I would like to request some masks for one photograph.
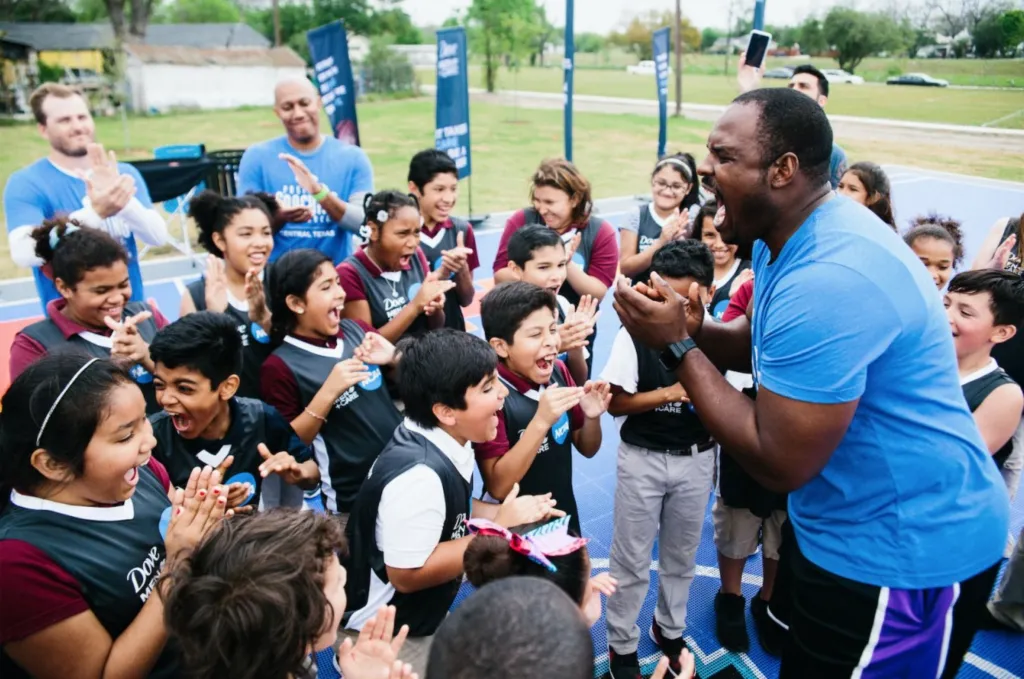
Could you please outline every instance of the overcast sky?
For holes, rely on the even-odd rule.
[[[575,0],[575,32],[594,32],[604,34],[615,28],[637,12],[652,9],[675,9],[675,0]],[[785,25],[795,23],[814,11],[824,13],[836,0],[766,0],[766,23]],[[470,0],[404,0],[404,7],[417,25],[439,25],[456,11],[468,7]],[[683,12],[700,28],[709,27],[725,27],[728,22],[730,0],[682,0]],[[564,25],[565,0],[538,0],[546,9],[549,20],[556,25]],[[752,15],[754,0],[737,0],[740,6]]]

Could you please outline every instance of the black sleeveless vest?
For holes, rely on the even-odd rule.
[[[100,358],[110,358],[111,348],[102,346],[86,339],[79,335],[74,335],[66,339],[61,331],[51,319],[47,318],[27,326],[21,332],[38,342],[50,353],[66,350],[82,352]],[[142,391],[147,404],[146,413],[151,414],[161,412],[162,408],[157,404],[152,374],[139,364],[131,367],[130,374]],[[138,331],[147,344],[152,342],[157,332],[157,327],[154,320],[151,318],[137,325]],[[129,302],[124,308],[122,319],[130,317],[143,311],[154,311],[146,302]]]
[[[266,443],[276,453],[272,442],[267,442],[263,402],[253,399],[236,397],[230,401],[231,421],[228,435],[220,441],[196,440],[184,440],[175,430],[171,417],[164,411],[150,418],[157,446],[152,453],[166,468],[173,485],[185,488],[193,468],[207,465],[216,468],[230,455],[234,455],[234,460],[224,477],[224,485],[239,482],[249,482],[254,488],[253,498],[259,498],[262,486],[259,467],[263,460],[257,449],[258,443]]]
[[[260,399],[260,371],[263,363],[273,350],[270,337],[261,326],[250,319],[247,311],[241,311],[229,303],[224,313],[231,317],[235,324],[241,338],[243,349],[242,371],[240,376],[240,384],[237,395],[241,397]],[[197,312],[207,310],[205,296],[205,279],[201,278],[186,286]],[[269,290],[270,276],[268,267],[265,271],[264,287]]]
[[[581,535],[580,519],[572,484],[573,451],[572,446],[572,429],[569,413],[565,413],[548,433],[528,471],[519,482],[521,495],[536,495],[551,492],[560,509],[570,515],[570,529]],[[507,382],[509,392],[504,403],[503,410],[506,432],[510,449],[517,444],[522,434],[537,413],[538,401],[523,393]],[[555,387],[568,387],[567,367],[558,360],[555,365],[550,386]]]
[[[1008,341],[995,345],[991,352],[992,357],[996,359],[999,365],[1011,378],[1019,384],[1024,384],[1024,328],[1018,327],[1018,333]],[[1000,245],[1011,235],[1019,234],[1020,226],[1020,218],[1009,220],[1000,241]],[[1013,253],[1019,257],[1024,251],[1024,245],[1019,238]]]
[[[462,232],[464,239],[469,227],[468,222],[459,218],[451,217],[452,227],[440,229],[439,240],[433,245],[424,241],[425,236],[421,231],[421,242],[420,247],[426,257],[432,271],[439,270],[442,265],[441,252],[453,249],[457,246],[457,234]],[[465,331],[466,327],[463,311],[456,290],[452,289],[446,294],[445,313],[445,327]]]
[[[156,591],[157,577],[167,557],[159,526],[162,514],[171,507],[166,490],[150,468],[139,468],[139,481],[132,499],[133,518],[109,521],[79,518],[41,509],[27,509],[10,503],[0,517],[0,540],[20,540],[36,547],[79,583],[89,608],[113,639],[117,639],[134,620],[149,596],[160,596]],[[179,659],[177,651],[169,644],[160,655],[149,677],[170,679],[179,675]]]
[[[336,401],[313,444],[315,456],[321,471],[321,482],[326,508],[333,512],[349,512],[368,471],[401,422],[401,418],[385,387],[380,367],[369,366],[370,378],[344,392]],[[336,363],[351,358],[356,347],[360,345],[365,334],[362,328],[352,320],[343,319],[339,339],[344,344],[341,356],[329,356],[311,351],[311,346],[289,336],[275,352],[293,372],[303,404],[308,404],[318,392]]]
[[[425,464],[440,477],[445,499],[445,517],[438,543],[460,539],[468,533],[463,523],[470,515],[472,484],[463,477],[450,459],[421,435],[411,432],[403,426],[398,428],[389,444],[377,460],[357,497],[347,528],[351,556],[345,565],[348,572],[346,591],[349,611],[359,610],[367,604],[372,570],[383,583],[389,582],[383,554],[376,541],[376,524],[381,497],[387,484],[416,465]],[[396,591],[389,603],[397,608],[396,625],[409,624],[411,637],[431,636],[446,616],[457,594],[462,581],[461,577],[425,590],[404,594]]]
[[[620,437],[622,441],[631,445],[655,451],[672,451],[686,449],[695,444],[707,443],[711,437],[688,403],[677,402],[663,405],[652,411],[627,416],[620,430]],[[664,369],[658,359],[657,353],[633,340],[637,356],[638,372],[637,393],[643,393],[674,385],[678,381],[674,374]]]
[[[723,317],[730,301],[730,288],[738,275],[751,267],[751,263],[747,260],[737,260],[739,264],[736,269],[723,285],[716,288],[715,293],[710,301],[709,310],[715,319],[720,321]]]
[[[603,223],[603,219],[592,215],[587,224],[581,231],[581,241],[573,259],[588,273],[594,243]],[[558,292],[576,306],[582,297],[570,285],[567,279]],[[536,225],[547,226],[539,214],[533,207],[524,209],[525,225]],[[572,229],[563,234],[563,241],[566,235],[575,237],[577,229]]]
[[[1014,380],[1001,368],[997,368],[980,377],[962,385],[963,394],[972,413],[976,410],[993,391],[1006,384],[1015,384]],[[1013,451],[1013,442],[1012,438],[992,456],[998,467],[1002,468]]]
[[[371,325],[378,329],[383,327],[400,313],[404,307],[414,299],[427,273],[418,255],[413,254],[410,269],[402,271],[399,282],[390,281],[382,276],[374,276],[354,254],[345,260],[354,266],[362,281],[371,313]],[[403,335],[420,334],[428,330],[428,317],[424,314],[420,314]]]

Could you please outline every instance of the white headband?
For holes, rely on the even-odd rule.
[[[44,418],[37,435],[36,442],[37,447],[41,445],[41,440],[49,420],[62,399],[81,374],[93,364],[101,359],[93,358],[87,362],[77,371],[58,395]]]
[[[658,162],[656,165],[655,171],[667,164],[671,164],[682,169],[685,177],[688,181],[692,181],[693,177],[689,165],[679,158],[673,157],[667,157]]]

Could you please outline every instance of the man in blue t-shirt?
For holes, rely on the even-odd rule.
[[[115,158],[94,141],[94,123],[86,101],[75,89],[55,83],[46,83],[33,92],[29,101],[41,135],[52,147],[48,156],[10,175],[4,190],[3,204],[12,261],[19,266],[31,267],[42,306],[59,296],[52,281],[42,269],[43,262],[36,254],[31,232],[45,221],[60,215],[68,215],[83,225],[103,230],[120,240],[128,253],[129,277],[134,301],[145,300],[135,236],[150,245],[161,245],[168,239],[164,218],[153,207],[146,184],[136,168],[128,163],[117,163]]]
[[[615,305],[626,328],[637,340],[664,351],[661,360],[678,377],[709,432],[754,479],[775,492],[789,492],[789,514],[796,537],[788,565],[792,581],[791,641],[783,652],[781,677],[954,676],[969,646],[998,569],[1009,521],[1008,495],[961,394],[952,341],[942,303],[926,270],[894,233],[862,207],[832,193],[827,182],[833,134],[823,111],[808,98],[784,89],[766,88],[742,94],[715,124],[700,174],[713,177],[720,209],[715,218],[723,241],[754,246],[755,296],[751,314],[725,324],[705,318],[697,297],[686,301],[658,279],[656,301],[620,281]],[[759,395],[752,401],[727,383],[718,368],[752,372]]]
[[[794,68],[788,87],[811,98],[824,109],[828,102],[830,87],[827,77],[818,69],[810,64],[803,64]],[[848,161],[844,150],[833,141],[829,165],[829,179],[832,189],[836,189],[848,167]],[[745,64],[741,56],[737,76],[741,91],[748,92],[759,86],[763,73],[763,68],[755,68]]]
[[[239,192],[265,192],[274,195],[283,211],[278,217],[284,226],[275,234],[275,246],[271,255],[272,262],[290,249],[311,248],[328,254],[337,265],[351,253],[351,234],[358,233],[363,221],[362,197],[373,190],[373,171],[368,156],[361,148],[320,134],[321,99],[313,85],[306,79],[283,80],[275,89],[275,112],[283,124],[287,134],[249,147],[241,158],[238,176]]]

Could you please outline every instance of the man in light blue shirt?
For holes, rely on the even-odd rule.
[[[286,135],[248,147],[240,162],[238,182],[239,193],[264,192],[274,195],[283,210],[278,217],[283,226],[275,235],[275,246],[271,255],[272,261],[291,249],[311,248],[329,255],[337,265],[351,253],[351,234],[358,233],[363,221],[362,197],[373,190],[373,173],[368,155],[360,148],[320,134],[320,118],[321,100],[313,85],[304,79],[282,81],[275,89],[275,112],[283,124]]]
[[[751,315],[725,324],[703,319],[703,307],[658,284],[659,303],[620,282],[615,305],[632,336],[664,351],[661,361],[677,375],[708,430],[750,475],[772,491],[789,492],[789,514],[795,536],[789,568],[792,574],[791,642],[783,653],[781,677],[954,676],[969,646],[998,569],[1009,521],[1008,495],[962,397],[953,345],[942,303],[926,270],[891,230],[866,209],[832,193],[828,181],[832,136],[826,116],[809,98],[788,90],[768,88],[742,94],[718,121],[708,140],[709,154],[698,172],[714,178],[720,210],[715,220],[725,242],[754,245],[755,295]],[[725,382],[718,367],[752,372],[759,395],[753,402]]]
[[[135,237],[150,245],[159,245],[167,241],[166,222],[153,207],[146,184],[136,168],[128,163],[119,163],[94,141],[94,123],[85,99],[71,87],[47,82],[30,96],[30,105],[36,119],[39,131],[51,146],[50,155],[12,173],[4,189],[3,206],[12,260],[19,266],[31,267],[42,306],[59,296],[53,282],[42,268],[43,262],[36,254],[30,232],[45,221],[61,215],[69,216],[82,225],[100,229],[119,239],[128,253],[128,265],[133,301],[145,300]]]

